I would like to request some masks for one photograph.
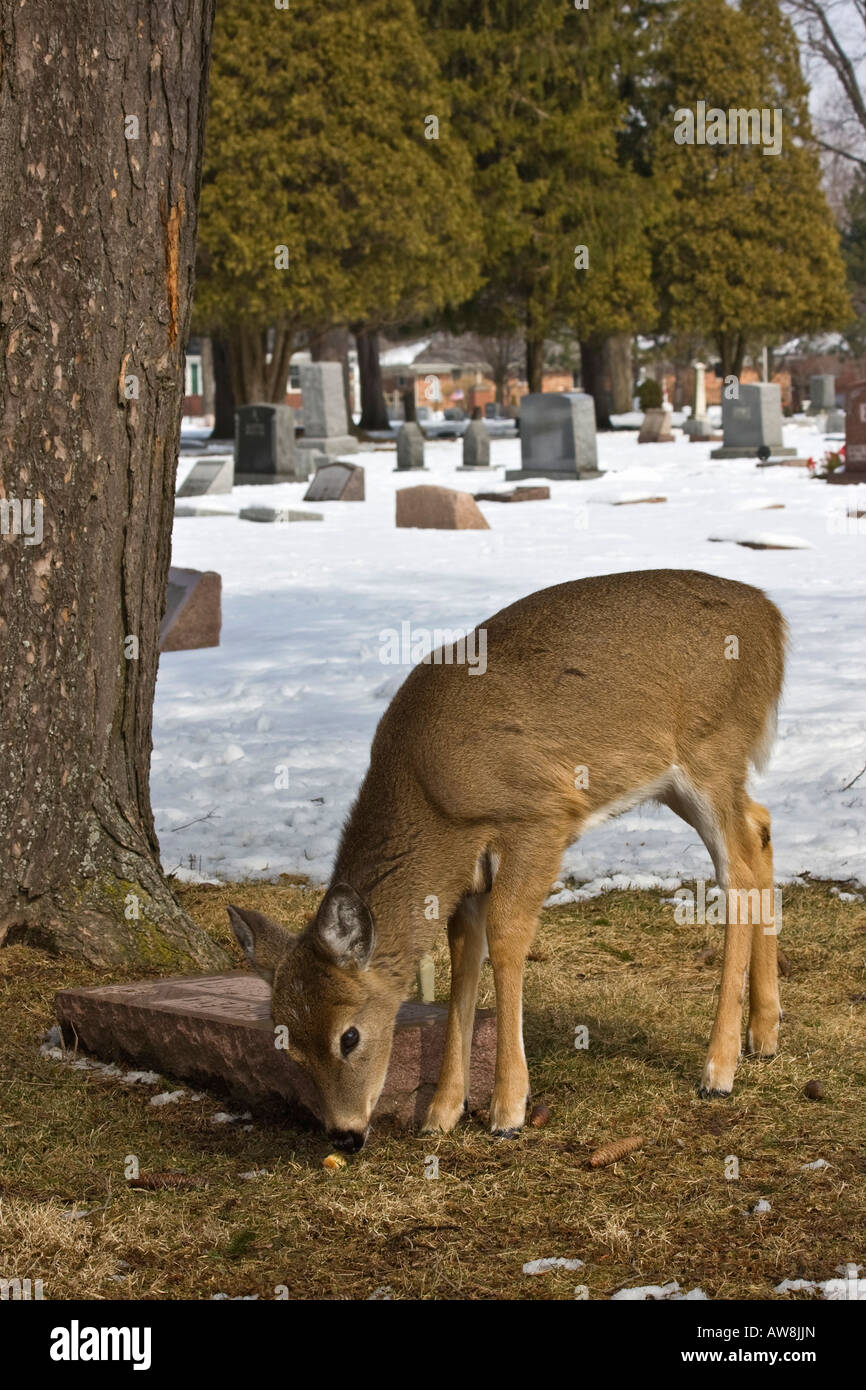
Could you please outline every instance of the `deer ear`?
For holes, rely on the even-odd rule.
[[[347,884],[339,883],[329,889],[321,903],[311,930],[316,943],[338,966],[365,969],[369,963],[375,942],[375,926],[371,911],[359,894]]]
[[[276,966],[289,947],[293,938],[281,926],[264,915],[253,910],[237,908],[229,905],[227,910],[234,933],[247,959],[254,970],[269,983],[272,983]]]

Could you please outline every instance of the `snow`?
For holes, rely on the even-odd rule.
[[[623,1289],[611,1295],[611,1301],[703,1301],[707,1299],[706,1293],[698,1287],[685,1294],[681,1292],[680,1286],[677,1281],[673,1280],[663,1286],[643,1286]]]
[[[172,563],[222,573],[223,624],[220,648],[165,654],[160,663],[155,707],[152,794],[164,865],[207,881],[303,872],[320,883],[328,877],[342,824],[364,772],[375,725],[410,667],[382,661],[389,630],[471,628],[516,598],[553,583],[621,570],[668,567],[700,569],[759,585],[781,606],[791,626],[791,649],[778,740],[767,772],[753,778],[753,794],[772,809],[777,879],[785,882],[805,874],[866,884],[861,845],[866,775],[848,786],[866,764],[866,717],[863,706],[866,529],[845,521],[846,510],[866,509],[866,487],[829,487],[799,468],[758,469],[752,460],[710,460],[710,442],[637,446],[636,430],[600,435],[601,479],[551,485],[551,500],[507,506],[480,503],[492,529],[486,533],[396,529],[394,491],[419,481],[475,491],[505,482],[502,468],[519,466],[519,439],[493,439],[491,477],[454,472],[461,460],[457,441],[427,443],[428,472],[415,479],[396,474],[393,446],[353,456],[366,467],[366,503],[323,504],[324,522],[258,526],[228,514],[175,519]],[[591,830],[567,852],[561,871],[587,895],[611,886],[672,887],[713,873],[698,835],[666,809],[649,804]],[[745,514],[780,502],[773,524],[812,549],[764,551],[711,543],[712,534],[744,535]],[[195,500],[219,512],[262,503],[298,506],[306,485],[283,483]],[[814,423],[787,423],[784,440],[802,456],[821,455],[825,442]],[[666,503],[614,507],[609,504],[638,495],[668,497]]]
[[[523,1264],[522,1271],[523,1275],[536,1276],[545,1274],[555,1269],[562,1269],[568,1271],[576,1271],[584,1266],[584,1262],[578,1258],[552,1257],[543,1257]]]

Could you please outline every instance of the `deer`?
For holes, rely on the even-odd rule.
[[[515,1138],[523,1127],[530,1090],[522,1027],[522,978],[540,913],[566,850],[584,831],[648,800],[669,807],[702,837],[722,889],[774,899],[770,813],[747,794],[748,768],[764,769],[774,738],[785,665],[786,625],[782,614],[759,588],[701,572],[665,569],[584,578],[536,591],[486,620],[486,671],[476,676],[441,652],[415,666],[384,712],[372,742],[369,767],[342,833],[330,883],[314,916],[299,935],[257,912],[229,907],[231,924],[250,965],[272,985],[272,1019],[285,1030],[288,1051],[314,1081],[325,1125],[336,1146],[353,1153],[363,1147],[386,1076],[396,1013],[443,917],[447,924],[452,979],[442,1065],[423,1130],[449,1133],[468,1110],[471,1041],[481,967],[489,955],[495,989],[497,1041],[488,1128],[499,1138]],[[776,1054],[780,1020],[776,931],[771,908],[769,921],[727,921],[717,1007],[698,1091],[703,1099],[730,1095],[741,1048],[743,1001],[749,978],[748,1053],[761,1060]]]

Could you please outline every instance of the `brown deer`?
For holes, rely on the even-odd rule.
[[[493,970],[497,1007],[497,1050],[489,1126],[495,1135],[513,1137],[523,1125],[530,1084],[522,1039],[522,979],[539,912],[567,847],[584,830],[649,798],[665,804],[695,828],[708,848],[720,886],[740,894],[757,889],[773,898],[769,812],[747,796],[748,763],[761,767],[772,743],[784,669],[785,623],[777,608],[755,587],[693,571],[659,570],[587,578],[532,593],[485,622],[487,671],[475,676],[445,648],[413,669],[377,726],[368,771],[343,833],[331,882],[314,918],[297,938],[257,913],[229,909],[234,930],[252,966],[272,983],[272,1019],[286,1027],[289,1053],[313,1076],[332,1137],[350,1151],[362,1147],[386,1074],[396,1011],[436,930],[435,914],[447,919],[451,962],[451,995],[443,1063],[424,1128],[450,1132],[466,1108],[475,1001],[486,943]],[[735,923],[728,920],[717,1011],[699,1091],[704,1098],[730,1094],[739,1051],[746,970],[750,979],[748,1050],[762,1058],[775,1053],[780,1022],[774,921]]]

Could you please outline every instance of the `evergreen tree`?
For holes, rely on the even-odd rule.
[[[650,261],[644,231],[646,189],[632,168],[618,158],[618,141],[624,125],[625,105],[616,91],[616,46],[622,31],[606,10],[580,10],[559,0],[487,0],[470,7],[462,0],[417,0],[432,43],[442,55],[457,127],[472,152],[475,164],[475,190],[484,225],[483,285],[464,307],[454,324],[490,335],[521,333],[526,339],[527,375],[531,390],[541,390],[544,340],[569,327],[585,342],[601,334],[626,331],[651,314]]]
[[[846,224],[842,237],[842,246],[847,272],[848,286],[854,310],[854,320],[845,332],[852,350],[859,354],[866,352],[866,173],[858,171],[846,199]]]
[[[747,350],[792,334],[828,329],[845,323],[848,313],[838,235],[822,189],[809,120],[807,87],[801,73],[796,37],[776,0],[741,0],[737,7],[725,0],[681,0],[670,8],[657,58],[656,122],[652,140],[652,175],[671,190],[670,211],[655,241],[657,279],[661,287],[664,323],[674,331],[705,332],[715,342],[725,374],[739,374]],[[781,147],[778,154],[765,153],[759,143],[676,143],[689,132],[684,112],[696,113],[700,101],[707,110],[781,110]]]
[[[471,160],[450,126],[447,95],[409,0],[296,0],[284,11],[258,0],[224,0],[218,7],[214,34],[209,117],[201,205],[199,265],[195,310],[197,326],[231,342],[236,400],[282,400],[289,358],[303,334],[317,334],[340,323],[375,329],[435,310],[466,296],[477,285],[478,233],[470,187]]]

